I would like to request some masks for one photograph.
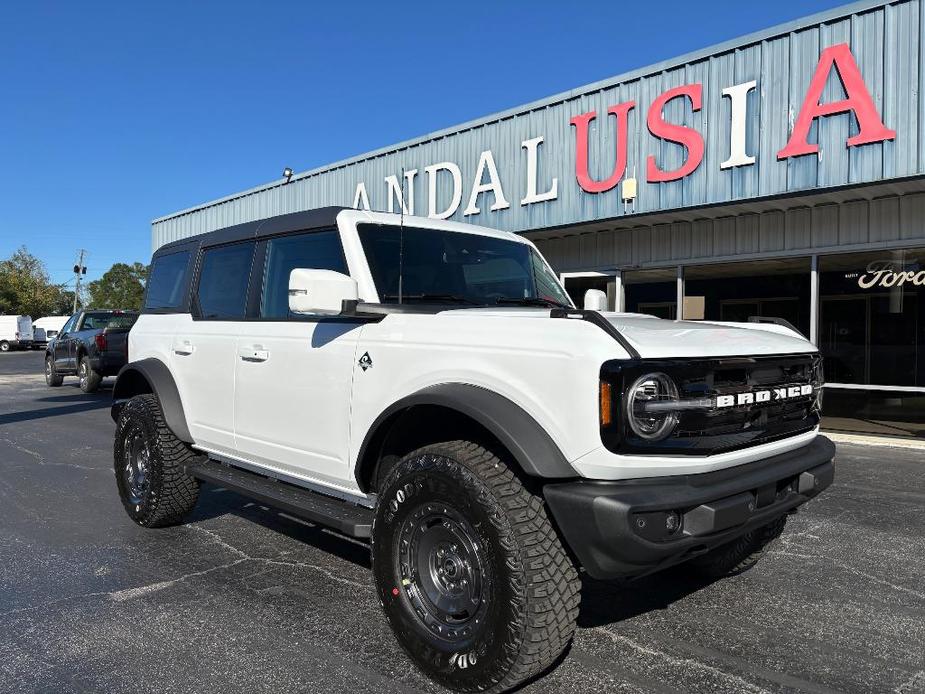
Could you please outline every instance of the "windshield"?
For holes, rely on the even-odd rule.
[[[402,244],[398,225],[360,224],[357,229],[382,303],[397,303],[399,291],[399,265],[400,249],[403,244],[402,300],[407,302],[476,305],[502,305],[571,306],[569,298],[537,252],[528,244],[481,235],[404,226]]]

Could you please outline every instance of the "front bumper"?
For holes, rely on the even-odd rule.
[[[833,482],[835,445],[823,436],[818,436],[806,446],[758,461],[709,473],[611,482],[577,481],[546,485],[543,489],[544,496],[567,543],[589,575],[601,579],[640,576],[686,560],[732,540],[785,514],[821,492]]]

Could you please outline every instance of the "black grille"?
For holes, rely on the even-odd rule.
[[[612,383],[620,398],[615,398],[614,426],[602,429],[602,441],[611,450],[622,453],[675,454],[707,455],[751,446],[809,431],[819,424],[818,395],[822,381],[821,360],[818,354],[699,360],[608,362],[602,367],[601,378]],[[681,400],[700,400],[714,403],[718,396],[733,396],[737,403],[739,394],[752,393],[756,398],[758,392],[797,386],[814,385],[813,394],[719,408],[712,406],[680,411],[677,425],[668,437],[660,441],[648,441],[635,435],[626,422],[626,390],[641,376],[653,372],[664,372],[674,380]]]

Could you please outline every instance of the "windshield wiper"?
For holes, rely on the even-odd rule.
[[[403,294],[400,300],[450,302],[464,303],[470,305],[482,306],[484,303],[464,296],[448,293],[421,293],[417,294]],[[398,300],[398,295],[391,294],[389,295],[383,295],[380,299],[387,300]]]
[[[566,304],[552,299],[540,297],[499,297],[496,301],[497,304],[513,304],[525,306],[557,307],[562,308],[573,308]]]

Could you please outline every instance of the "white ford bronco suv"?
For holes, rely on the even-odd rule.
[[[114,387],[114,463],[119,494],[130,518],[146,528],[177,524],[193,509],[203,480],[370,543],[377,594],[397,639],[422,672],[457,691],[505,691],[553,664],[572,638],[579,606],[580,570],[595,578],[637,578],[685,561],[690,570],[716,575],[747,569],[782,531],[787,514],[833,482],[834,445],[818,433],[822,360],[814,346],[784,325],[689,322],[576,309],[534,244],[514,234],[451,222],[329,207],[247,223],[167,244],[154,254],[142,313],[130,333],[129,358]]]

